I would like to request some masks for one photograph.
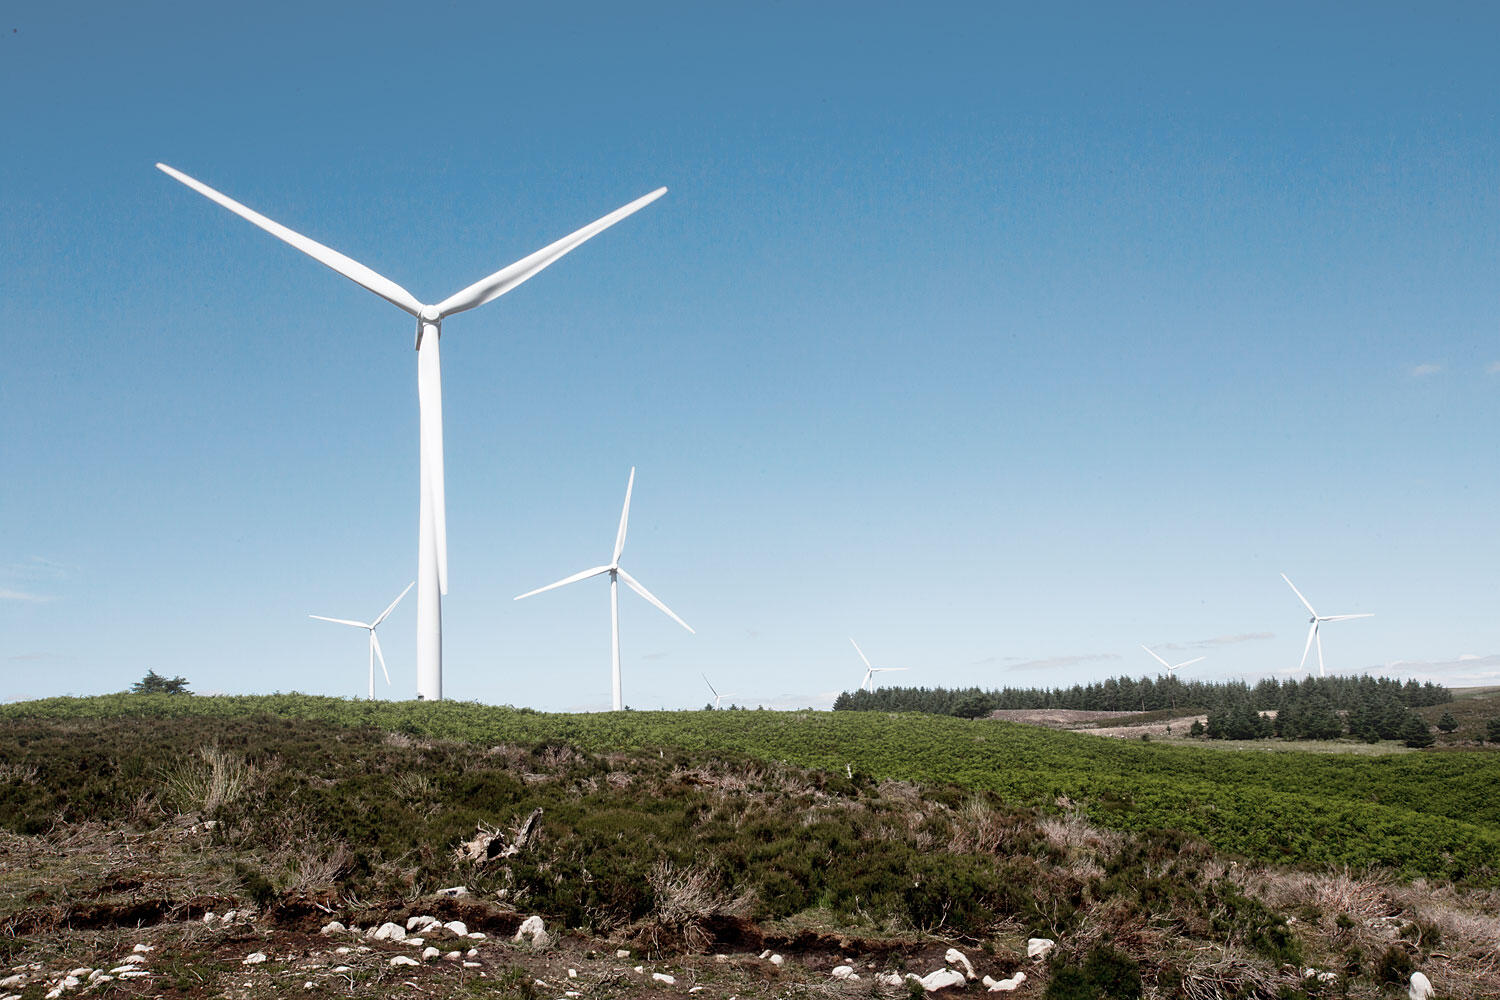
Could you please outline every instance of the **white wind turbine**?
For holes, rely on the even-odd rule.
[[[415,584],[415,580],[372,622],[368,623],[357,621],[333,618],[309,614],[310,618],[367,629],[369,633],[369,699],[374,701],[374,667],[376,658],[379,658],[382,671],[389,687],[390,680],[383,654],[376,632],[377,627],[387,618]]]
[[[904,667],[890,667],[874,668],[855,640],[850,636],[850,640],[867,669],[859,687],[862,690],[867,689],[872,692],[875,690],[874,675],[881,672],[900,671],[908,669]]]
[[[728,697],[738,697],[736,693],[720,694],[709,681],[705,674],[701,674],[706,684],[714,697],[714,710],[719,709],[723,698]]]
[[[1147,652],[1163,666],[1167,670],[1169,677],[1173,675],[1176,670],[1181,668],[1206,659],[1206,657],[1202,656],[1173,665],[1170,664],[1147,646],[1142,645],[1141,648]]]
[[[665,194],[664,186],[624,206],[585,227],[463,289],[437,304],[423,304],[404,288],[345,255],[274,222],[212,188],[160,162],[159,170],[417,318],[419,430],[419,527],[417,637],[417,698],[438,701],[442,696],[441,596],[448,591],[446,518],[439,341],[443,319],[485,304],[517,287],[579,245]]]
[[[598,575],[609,574],[610,578],[613,710],[618,711],[623,708],[619,638],[618,584],[620,580],[692,634],[697,633],[619,565],[626,538],[631,497],[635,470],[632,466],[612,557],[610,564],[585,570],[548,585],[514,597],[516,601]]]
[[[1325,677],[1323,653],[1321,642],[1320,627],[1322,623],[1327,622],[1372,617],[1373,613],[1320,616],[1285,574],[1281,573],[1282,577],[1311,615],[1310,628],[1299,669],[1305,664],[1309,651],[1316,639],[1318,652],[1319,676]]]

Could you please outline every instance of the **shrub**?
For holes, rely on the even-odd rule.
[[[1451,733],[1457,730],[1458,724],[1450,711],[1444,711],[1437,724],[1438,728],[1444,733]]]
[[[1488,720],[1486,729],[1488,741],[1494,743],[1500,743],[1500,718],[1493,718]]]
[[[1379,961],[1376,972],[1380,980],[1387,983],[1406,984],[1415,968],[1412,958],[1406,948],[1398,944],[1393,944],[1386,948]]]

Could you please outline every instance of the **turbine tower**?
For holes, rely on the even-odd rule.
[[[387,618],[415,584],[414,580],[373,622],[367,623],[351,620],[339,619],[316,615],[309,615],[310,618],[367,629],[369,633],[369,699],[374,701],[374,666],[376,658],[379,658],[382,671],[389,687],[390,680],[383,654],[376,632],[377,627]]]
[[[855,640],[850,636],[850,640],[867,669],[859,687],[860,691],[867,689],[873,693],[875,689],[874,675],[881,672],[900,671],[908,669],[904,667],[890,667],[874,668]]]
[[[612,557],[610,564],[585,570],[548,585],[514,597],[516,601],[598,575],[608,574],[610,578],[612,672],[612,702],[615,712],[623,708],[619,637],[618,585],[620,580],[692,634],[696,634],[694,630],[620,566],[620,559],[626,539],[635,468],[632,466]]]
[[[1316,639],[1318,653],[1319,677],[1325,676],[1323,653],[1321,642],[1320,625],[1325,622],[1374,617],[1373,613],[1320,616],[1285,574],[1281,573],[1282,577],[1311,615],[1310,628],[1299,669],[1305,664],[1309,651]]]
[[[344,255],[268,219],[218,191],[160,162],[155,165],[168,175],[415,317],[417,321],[419,432],[419,524],[417,638],[417,698],[438,701],[442,696],[441,596],[448,592],[446,517],[439,345],[442,321],[448,317],[485,304],[515,288],[576,247],[660,197],[667,191],[664,186],[622,207],[587,226],[457,292],[436,304],[423,304],[403,287]]]

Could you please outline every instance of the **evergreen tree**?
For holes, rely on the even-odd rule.
[[[1452,733],[1458,728],[1458,724],[1456,720],[1449,711],[1445,711],[1437,724],[1439,729],[1444,733]]]
[[[1402,728],[1401,737],[1406,746],[1414,748],[1424,748],[1433,745],[1435,739],[1426,725],[1416,714],[1408,714]]]
[[[131,692],[137,694],[191,694],[187,691],[188,681],[181,676],[169,679],[157,674],[153,670],[149,670],[147,675],[141,680],[132,685]]]
[[[1488,720],[1486,729],[1488,741],[1494,743],[1500,743],[1500,718],[1493,718]]]

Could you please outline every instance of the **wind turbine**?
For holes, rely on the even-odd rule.
[[[899,671],[909,669],[904,667],[892,667],[874,668],[855,640],[850,636],[850,640],[867,669],[859,688],[862,690],[867,689],[873,693],[875,689],[874,680],[874,675],[880,672]]]
[[[725,697],[735,697],[739,695],[732,693],[722,695],[716,690],[706,676],[706,674],[701,674],[714,697],[714,710],[720,709],[721,700]]]
[[[620,566],[620,559],[626,539],[629,511],[635,470],[632,466],[612,557],[610,564],[585,570],[548,585],[514,597],[516,601],[598,575],[608,574],[610,578],[613,708],[617,712],[623,708],[619,640],[618,584],[620,580],[692,634],[696,634],[694,630]]]
[[[1148,647],[1142,645],[1141,648],[1147,652],[1163,666],[1167,670],[1169,677],[1178,669],[1206,659],[1206,657],[1202,656],[1174,665],[1168,664],[1166,660],[1161,657]]]
[[[387,618],[415,584],[414,580],[373,622],[368,623],[351,620],[332,618],[316,615],[309,615],[310,618],[367,629],[369,633],[369,649],[370,653],[369,674],[369,699],[374,701],[374,667],[376,658],[379,658],[382,671],[389,687],[390,680],[383,654],[375,629]]]
[[[1323,653],[1321,642],[1320,625],[1325,622],[1374,617],[1373,613],[1320,616],[1285,574],[1281,573],[1283,578],[1312,616],[1309,620],[1310,628],[1299,669],[1305,664],[1310,649],[1316,639],[1318,652],[1319,676],[1325,677]]]
[[[295,232],[259,214],[218,191],[160,162],[155,165],[168,175],[415,317],[417,321],[419,432],[419,526],[417,636],[417,698],[438,701],[442,696],[441,596],[448,592],[446,517],[439,345],[442,321],[448,317],[485,304],[515,288],[576,247],[660,197],[667,191],[664,186],[622,207],[575,232],[461,290],[436,304],[423,304],[401,286],[339,252]]]

